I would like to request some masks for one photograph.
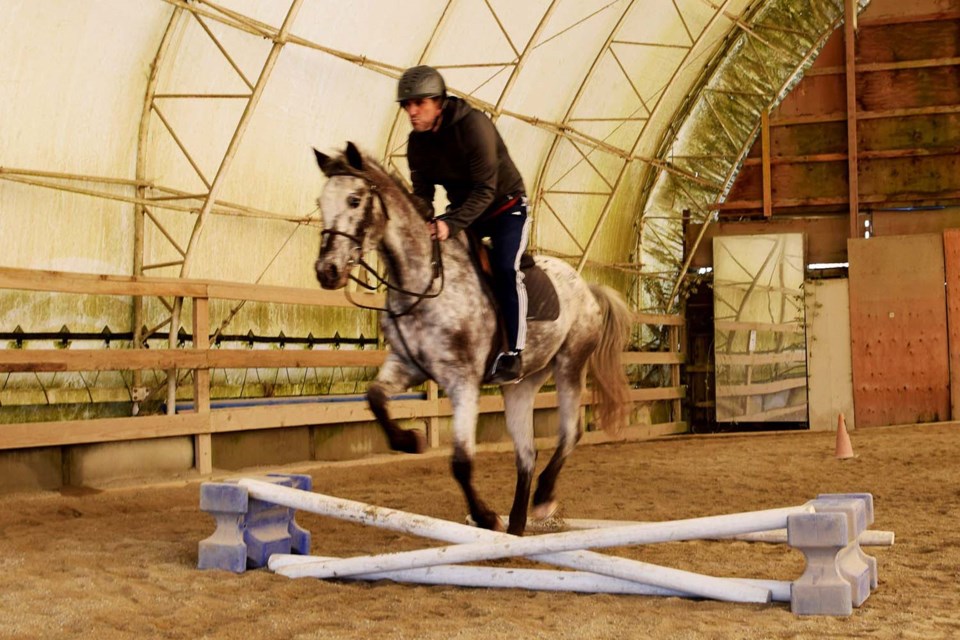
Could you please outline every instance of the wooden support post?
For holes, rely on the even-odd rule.
[[[178,371],[175,366],[166,370],[167,380],[167,401],[166,414],[171,416],[176,414],[176,404],[178,385]],[[175,301],[170,325],[168,329],[168,347],[171,351],[177,348],[178,340],[177,329],[179,325],[180,311],[182,304],[182,298],[178,297]]]
[[[194,349],[203,350],[209,349],[209,299],[198,297],[193,299],[193,320],[192,324]],[[195,412],[199,415],[209,418],[210,412],[210,371],[206,368],[197,368],[193,370],[194,378],[193,392]],[[209,432],[195,435],[195,467],[202,476],[212,473],[212,437]]]
[[[145,207],[139,204],[135,207],[134,220],[134,235],[133,276],[143,276],[144,234],[144,217]],[[144,338],[143,332],[144,316],[143,296],[132,296],[132,321],[133,349],[141,349]],[[140,390],[143,385],[143,372],[135,369],[132,373],[133,400],[133,415],[139,413]],[[136,189],[137,199],[145,198],[145,188],[139,185]]]
[[[684,337],[680,326],[674,326],[668,327],[668,333],[670,344],[670,352],[682,353],[684,348],[682,341]],[[678,397],[672,401],[671,422],[682,422],[682,399]],[[680,364],[673,364],[670,369],[670,386],[676,388],[680,386]]]
[[[845,42],[845,62],[847,117],[849,203],[850,228],[850,238],[860,237],[858,214],[859,210],[858,181],[857,101],[855,56],[855,37],[857,13],[857,0],[845,0],[844,38]]]
[[[437,417],[439,406],[439,388],[436,382],[429,379],[426,383],[426,399],[434,404],[435,409],[431,411],[431,415],[426,420],[427,441],[430,448],[438,448],[440,443],[439,430],[439,417]]]
[[[763,214],[765,219],[769,219],[772,215],[772,191],[770,135],[770,128],[769,113],[767,109],[764,109],[761,114],[761,131],[762,165],[763,201]]]

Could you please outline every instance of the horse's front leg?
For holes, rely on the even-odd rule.
[[[527,376],[520,383],[502,386],[507,427],[514,444],[517,473],[517,480],[514,499],[509,519],[508,533],[515,535],[522,535],[526,526],[532,481],[537,457],[534,435],[533,415],[535,395],[549,375],[549,370],[545,369]]]
[[[585,383],[585,363],[583,358],[574,358],[562,352],[557,355],[554,371],[558,402],[559,424],[557,448],[538,480],[538,485],[534,493],[532,515],[535,519],[543,519],[552,516],[558,507],[555,495],[556,482],[566,459],[575,447],[581,436],[580,413],[581,398]]]
[[[419,431],[402,429],[389,415],[387,408],[390,395],[396,394],[424,381],[422,374],[410,371],[396,356],[390,354],[378,373],[376,380],[368,387],[367,396],[369,406],[388,439],[391,449],[407,453],[422,453],[427,445],[425,436]]]
[[[475,436],[478,410],[479,384],[466,383],[454,389],[446,388],[453,406],[453,455],[451,465],[454,477],[460,485],[465,497],[472,518],[477,525],[483,528],[496,531],[503,531],[503,526],[498,516],[478,496],[472,484],[473,460],[475,452]]]

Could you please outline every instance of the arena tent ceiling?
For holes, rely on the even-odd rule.
[[[796,80],[843,17],[843,0],[526,0],[413,0],[409,1],[245,0],[89,0],[9,1],[0,51],[6,63],[0,75],[0,120],[6,124],[0,154],[0,237],[14,238],[0,260],[6,266],[102,273],[200,277],[312,287],[319,218],[314,201],[322,183],[310,147],[336,151],[349,139],[404,175],[407,122],[393,101],[397,76],[407,66],[425,62],[440,68],[454,92],[468,98],[495,118],[531,193],[535,220],[533,250],[560,256],[631,293],[637,306],[666,310],[673,306],[682,265],[681,217],[685,209],[697,220],[710,219],[710,205],[721,200],[757,130],[761,114]]]

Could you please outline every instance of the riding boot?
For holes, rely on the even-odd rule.
[[[522,367],[521,352],[517,350],[500,353],[496,358],[488,378],[489,384],[501,384],[514,383],[519,381]]]

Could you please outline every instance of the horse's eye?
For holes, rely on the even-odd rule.
[[[360,204],[361,200],[360,197],[355,194],[352,194],[347,197],[346,203],[347,202],[348,207],[353,208],[357,208]]]

